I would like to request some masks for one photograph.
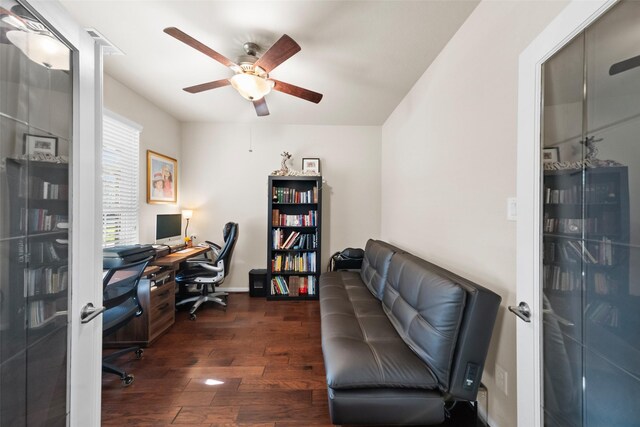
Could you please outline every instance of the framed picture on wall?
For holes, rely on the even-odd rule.
[[[151,204],[172,203],[177,203],[177,160],[147,149],[147,203]]]
[[[543,162],[543,164],[550,163],[555,163],[560,161],[559,154],[559,148],[557,147],[552,147],[550,148],[543,148],[542,158]]]
[[[318,158],[303,158],[302,161],[302,171],[308,173],[315,173],[319,174],[320,172],[320,159]]]
[[[30,155],[33,154],[48,154],[52,156],[56,156],[57,152],[58,138],[54,137],[28,134],[24,134],[24,154]]]

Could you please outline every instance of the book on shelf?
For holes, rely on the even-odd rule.
[[[306,252],[304,253],[298,253],[294,254],[290,253],[286,254],[276,254],[272,260],[272,272],[281,272],[285,271],[294,272],[316,272],[316,252]]]
[[[596,294],[601,295],[609,296],[610,295],[618,295],[618,285],[616,281],[611,278],[606,274],[602,272],[594,272],[593,276],[594,290]]]
[[[18,197],[28,197],[35,200],[68,200],[68,192],[69,188],[68,184],[59,184],[50,182],[36,176],[27,176],[27,168],[22,168],[20,175],[20,183],[18,189]]]
[[[289,278],[289,295],[292,296],[299,296],[301,291],[300,284],[300,277],[296,276],[293,276]]]
[[[304,191],[286,187],[272,187],[272,200],[276,203],[299,204],[317,203],[318,198],[317,187],[314,186],[313,189]]]
[[[300,232],[294,231],[289,234],[289,235],[282,245],[281,249],[290,249],[294,243],[300,235]]]
[[[51,241],[33,241],[27,242],[21,239],[17,243],[17,261],[21,263],[44,263],[57,262],[67,259],[67,246],[58,244]]]
[[[607,203],[612,204],[618,202],[617,186],[615,182],[607,182],[605,183],[589,183],[584,186],[584,197],[583,194],[583,189],[582,185],[577,184],[563,188],[553,188],[550,186],[545,187],[544,194],[544,204],[582,204],[584,202],[588,204],[599,203]]]
[[[68,283],[68,269],[66,265],[59,267],[51,267],[29,268],[24,268],[24,276],[25,296],[31,297],[36,296],[54,294],[61,292],[67,289]]]
[[[316,287],[317,289],[316,282],[317,280],[316,276],[310,275],[312,276],[305,276],[304,278],[305,286],[307,290],[308,295],[316,295]]]
[[[33,329],[41,326],[58,315],[56,303],[55,301],[50,301],[38,300],[30,303],[28,307],[28,328]]]
[[[279,213],[277,217],[275,216],[273,217],[272,226],[288,226],[309,227],[313,227],[317,225],[317,211],[313,210],[309,210],[308,214],[301,214],[297,215],[291,214],[283,214]]]
[[[597,264],[598,262],[596,258],[590,252],[585,244],[582,240],[573,241],[569,239],[563,247],[563,248],[567,248],[574,253],[577,257],[585,262],[593,264]]]
[[[604,301],[597,301],[587,305],[585,311],[589,319],[599,324],[615,328],[619,327],[619,308],[611,303]]]
[[[548,264],[543,266],[543,288],[546,290],[550,290],[568,292],[579,290],[584,288],[581,275],[577,270],[556,265],[552,265]]]
[[[586,243],[581,240],[569,240],[563,241],[545,240],[543,247],[543,261],[546,263],[563,262],[582,262],[595,265],[610,266],[616,265],[616,252],[612,240],[606,237],[602,237],[597,241],[590,241]]]
[[[34,208],[21,208],[21,211],[19,228],[22,232],[26,231],[35,232],[51,231],[59,229],[68,229],[68,216],[64,215],[59,215],[51,213],[46,209]],[[64,228],[58,227],[59,223]]]
[[[583,232],[589,233],[612,234],[616,234],[618,231],[615,219],[615,213],[611,212],[603,212],[599,217],[581,218],[557,218],[551,217],[546,213],[543,220],[543,231],[546,233],[580,234]]]
[[[271,281],[271,295],[289,295],[289,289],[286,281],[284,277],[280,276],[274,276]]]
[[[278,250],[283,249],[295,249],[299,250],[310,249],[317,249],[317,233],[302,233],[297,231],[293,231],[288,234],[287,235],[285,230],[278,228],[272,230],[272,249]]]
[[[310,275],[305,276],[290,276],[288,279],[282,276],[273,276],[271,283],[271,295],[287,295],[291,297],[302,296],[312,296],[316,295],[317,287],[317,280],[316,276]]]

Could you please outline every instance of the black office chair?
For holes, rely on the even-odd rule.
[[[103,304],[106,309],[103,314],[103,337],[109,336],[125,325],[132,319],[141,315],[143,311],[139,302],[137,290],[140,279],[149,260],[144,260],[139,262],[125,265],[108,270],[103,279]],[[120,350],[103,357],[102,362],[102,371],[108,373],[119,375],[124,385],[128,387],[134,380],[134,376],[109,363],[126,353],[133,352],[139,360],[142,356],[143,351],[139,346],[135,346]]]
[[[215,287],[221,284],[230,271],[231,260],[239,231],[238,223],[228,222],[223,228],[224,248],[210,241],[206,241],[212,250],[204,254],[204,258],[194,258],[186,261],[186,266],[176,277],[176,281],[180,287],[179,299],[184,294],[186,289],[195,286],[198,290],[198,295],[188,296],[175,304],[179,305],[194,302],[190,310],[190,319],[195,321],[198,307],[208,301],[216,302],[226,308],[228,293],[215,291]]]

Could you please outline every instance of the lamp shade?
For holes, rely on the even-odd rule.
[[[191,219],[193,215],[193,210],[182,210],[182,217],[185,219]]]
[[[68,47],[50,35],[38,33],[16,30],[10,30],[6,34],[7,39],[27,56],[32,61],[49,69],[62,70],[70,70],[70,51]]]
[[[244,73],[239,73],[230,78],[231,85],[246,99],[251,101],[255,101],[260,99],[270,92],[274,85],[273,81],[252,74]]]

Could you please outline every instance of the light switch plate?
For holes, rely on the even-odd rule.
[[[517,219],[517,200],[515,197],[511,197],[507,199],[507,219],[511,221],[516,221]]]

